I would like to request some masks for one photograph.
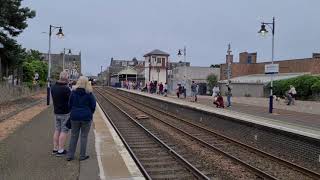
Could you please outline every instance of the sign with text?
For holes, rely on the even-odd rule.
[[[265,67],[265,74],[274,74],[279,73],[279,64],[266,64]]]

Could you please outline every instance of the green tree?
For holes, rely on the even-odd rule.
[[[25,55],[25,49],[21,47],[13,37],[18,36],[27,26],[27,20],[31,18],[35,17],[35,11],[31,10],[27,7],[21,7],[22,0],[0,0],[0,42],[4,45],[4,49],[2,51],[1,55],[2,63],[6,65],[10,70],[13,74],[13,70],[20,68]]]
[[[41,53],[38,51],[32,50],[30,50],[26,53],[25,60],[22,65],[23,69],[23,81],[26,82],[31,83],[33,82],[35,73],[38,73],[39,75],[40,84],[44,84],[44,83],[46,80],[47,75],[47,71],[48,67],[46,62],[42,61],[41,57]]]
[[[216,75],[214,74],[209,74],[207,77],[208,88],[209,88],[210,93],[212,93],[213,86],[214,87],[217,83],[218,79]]]
[[[16,36],[20,34],[28,25],[27,24],[27,19],[35,17],[36,14],[35,11],[31,10],[27,7],[21,7],[21,4],[22,0],[0,0],[0,5],[1,3],[0,10],[0,24],[1,32],[8,33],[12,36]]]
[[[220,68],[220,64],[212,64],[211,63],[210,68]]]

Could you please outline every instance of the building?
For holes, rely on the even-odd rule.
[[[270,89],[266,88],[266,86],[271,80],[271,75],[269,74],[252,74],[254,75],[249,75],[231,78],[232,91],[232,95],[235,96],[241,97],[245,96],[250,97],[266,97],[270,95]],[[274,74],[273,76],[273,80],[280,80],[292,78],[311,73],[281,73],[279,74]],[[219,82],[220,90],[223,96],[227,92],[227,88],[226,86],[227,80],[222,80],[220,81]]]
[[[65,59],[64,62],[64,64],[65,70],[69,72],[69,78],[72,80],[76,80],[82,74],[81,71],[81,53],[80,51],[78,55],[69,54],[65,54],[65,56],[63,53],[57,54],[51,54],[51,78],[56,79],[60,78],[59,77],[60,72],[63,71],[63,58]],[[42,53],[42,56],[44,61],[48,61],[48,54],[46,53]]]
[[[167,53],[160,50],[156,49],[144,55],[145,61],[145,82],[153,81],[162,82],[164,82],[163,83],[168,81],[168,59],[170,55]]]
[[[190,63],[188,63],[189,66],[177,66],[171,70],[172,74],[169,75],[168,84],[168,89],[169,91],[173,91],[177,88],[179,83],[180,84],[185,85],[187,90],[187,95],[191,95],[191,85],[192,81],[196,81],[194,82],[200,85],[199,89],[200,93],[201,94],[206,94],[207,90],[207,79],[208,75],[212,74],[216,75],[218,80],[220,77],[220,68],[204,67],[191,66],[190,67]]]
[[[279,64],[279,73],[303,73],[320,74],[320,53],[313,53],[313,56],[310,58],[297,59],[285,60],[274,61],[275,64]],[[237,63],[232,61],[231,65],[231,69],[230,71],[231,77],[237,77],[256,74],[265,74],[265,65],[272,62],[265,62],[257,63],[257,53],[250,53],[244,52],[239,54],[239,62]],[[227,71],[228,67],[227,63],[225,64],[221,64],[220,75],[221,79],[223,80],[227,79]]]
[[[108,68],[105,73],[102,73],[106,76],[106,80],[105,84],[113,86],[120,86],[121,82],[125,81],[144,82],[145,78],[144,75],[146,74],[144,73],[145,67],[145,61],[141,61],[136,59],[138,58],[134,58],[131,60],[117,60],[113,58],[111,58],[110,64]]]

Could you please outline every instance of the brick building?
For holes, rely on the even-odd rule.
[[[303,73],[320,74],[320,54],[318,53],[313,53],[313,56],[310,58],[297,59],[285,60],[274,61],[275,64],[279,64],[279,73]],[[239,54],[239,62],[232,62],[231,65],[231,74],[233,78],[243,76],[255,74],[264,74],[265,69],[265,64],[269,64],[272,62],[265,62],[257,63],[257,53],[250,53],[244,52]],[[220,76],[221,80],[223,80],[227,79],[227,73],[226,75],[227,68],[227,64],[221,64],[220,69]]]

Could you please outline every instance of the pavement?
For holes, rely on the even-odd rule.
[[[213,104],[213,100],[211,96],[198,96],[198,102],[192,102],[190,97],[178,99],[176,96],[170,95],[168,97],[164,97],[159,95],[146,93],[137,91],[124,89],[119,89],[121,90],[135,93],[150,97],[155,99],[164,100],[176,104],[193,108],[204,111],[237,119],[237,120],[242,121],[249,122],[276,129],[317,139],[320,139],[320,115],[315,114],[284,110],[285,109],[275,109],[275,113],[271,114],[268,112],[268,108],[262,106],[258,106],[238,103],[233,103],[231,108],[216,108]]]
[[[94,149],[94,138],[93,131],[90,131],[88,143],[88,154],[91,157],[86,161],[80,162],[77,160],[67,162],[64,157],[56,157],[51,154],[53,145],[52,142],[52,137],[54,129],[54,125],[52,107],[46,109],[36,116],[28,123],[22,126],[7,138],[0,142],[0,180],[14,180],[23,179],[42,180],[44,179],[49,180],[66,179],[64,180],[87,179],[99,179],[98,174],[98,169],[96,155]],[[91,178],[84,178],[88,176],[89,174]],[[79,171],[84,169],[87,171]]]
[[[274,108],[273,113],[269,113],[268,104],[268,98],[259,99],[260,104],[258,104],[256,99],[248,99],[244,103],[244,99],[239,101],[239,98],[233,98],[232,101],[232,106],[226,109],[237,112],[244,113],[256,116],[268,118],[277,120],[289,123],[307,127],[320,130],[320,114],[310,113],[306,110],[305,112],[295,111],[295,109],[301,106],[305,106],[302,104],[305,103],[309,105],[304,105],[307,107],[312,103],[307,102],[301,101],[297,102],[296,105],[288,106],[284,104],[282,105],[277,104],[277,107]],[[206,105],[215,107],[213,104],[213,98],[210,96],[198,96],[198,103]],[[249,105],[250,100],[252,101],[252,105]],[[225,103],[226,105],[226,98],[224,98]],[[186,101],[190,101],[189,97]],[[291,108],[291,110],[287,110],[287,108]],[[320,113],[320,108],[318,110]],[[240,98],[243,99],[245,98]]]
[[[42,111],[36,116],[16,130],[5,139],[0,142],[0,180],[17,180],[21,179],[26,180],[83,180],[125,180],[134,179],[139,180],[144,178],[114,130],[98,104],[94,117],[93,124],[89,133],[89,137],[87,147],[87,154],[91,157],[84,161],[79,162],[79,141],[75,159],[69,162],[63,157],[57,157],[51,154],[53,146],[52,141],[52,137],[54,130],[54,118],[52,106]],[[66,145],[66,149],[68,149],[69,136]]]

